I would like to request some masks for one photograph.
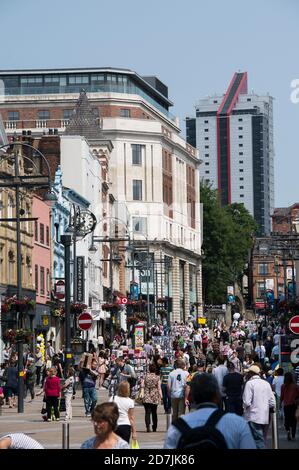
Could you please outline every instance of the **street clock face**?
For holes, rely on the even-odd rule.
[[[94,229],[96,225],[96,218],[93,213],[92,213],[88,211],[81,211],[79,215],[77,217],[77,225],[80,231],[81,232],[85,234],[91,233]]]

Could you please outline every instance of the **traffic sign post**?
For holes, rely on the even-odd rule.
[[[82,312],[78,317],[78,326],[81,330],[85,331],[90,329],[92,325],[92,316],[87,312]]]
[[[289,328],[291,332],[297,335],[299,335],[299,315],[295,315],[297,316],[292,317],[289,322]]]
[[[65,281],[63,280],[59,280],[56,282],[55,289],[55,295],[57,299],[61,300],[61,301],[65,299]]]

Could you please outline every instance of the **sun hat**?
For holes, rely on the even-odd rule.
[[[256,374],[260,374],[261,370],[257,365],[253,365],[249,368],[249,372],[252,372]]]

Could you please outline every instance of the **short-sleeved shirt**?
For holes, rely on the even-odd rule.
[[[25,434],[21,433],[12,433],[1,437],[0,439],[9,438],[11,439],[11,442],[10,449],[44,449],[44,447],[38,442]]]
[[[112,449],[129,449],[130,447],[130,445],[126,441],[119,437],[116,443]],[[95,441],[96,441],[96,437],[95,436],[91,438],[84,441],[82,445],[81,444],[81,449],[94,449]]]
[[[119,417],[117,423],[118,426],[123,425],[131,425],[128,415],[129,408],[130,409],[134,409],[134,402],[131,398],[127,397],[123,397],[115,396],[109,399],[110,402],[114,402],[117,404],[119,413]]]
[[[186,385],[187,378],[189,374],[188,372],[181,369],[176,369],[169,374],[168,383],[169,387],[171,391],[171,398],[183,398]]]
[[[170,365],[163,367],[160,368],[161,384],[163,385],[167,385],[168,381],[169,374],[173,371],[173,367]]]

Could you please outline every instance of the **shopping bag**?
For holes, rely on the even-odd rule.
[[[137,439],[132,439],[131,444],[131,449],[140,449]]]
[[[144,388],[140,388],[136,396],[135,401],[136,403],[141,405],[143,404],[144,396]]]

